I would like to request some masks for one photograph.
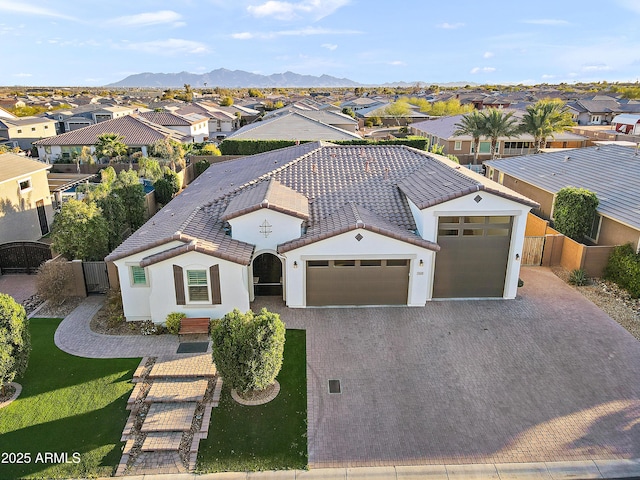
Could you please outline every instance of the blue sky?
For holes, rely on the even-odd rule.
[[[69,0],[0,0],[0,85],[76,85],[97,86],[115,82],[131,74],[146,72],[207,72],[221,67],[266,74],[288,71],[314,75],[327,74],[369,84],[403,81],[429,83],[459,81],[483,83],[551,83],[587,81],[637,81],[640,77],[640,0],[539,0],[532,2],[462,0],[450,1],[414,0],[171,0],[85,1]]]

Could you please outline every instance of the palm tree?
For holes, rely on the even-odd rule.
[[[124,139],[124,136],[114,133],[105,133],[98,136],[95,146],[95,151],[98,158],[108,157],[110,160],[114,158],[118,159],[127,153],[128,147],[123,143]]]
[[[560,132],[565,131],[575,124],[564,102],[557,99],[543,99],[534,104],[527,107],[526,112],[522,119],[520,129],[521,132],[530,134],[534,139],[534,145],[537,153],[540,152],[548,137],[554,138],[554,134]]]
[[[468,135],[472,137],[474,152],[474,165],[476,165],[478,159],[480,138],[486,134],[486,126],[485,128],[486,118],[479,111],[474,110],[464,115],[459,122],[453,125],[458,128],[454,131],[454,136]]]
[[[480,113],[485,119],[485,124],[484,135],[491,139],[491,146],[492,158],[495,158],[498,140],[501,137],[511,137],[518,133],[519,129],[518,120],[512,116],[515,114],[512,112],[505,112],[499,109],[492,108]]]

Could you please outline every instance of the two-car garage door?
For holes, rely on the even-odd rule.
[[[347,259],[345,260],[310,260],[306,262],[306,302],[308,306],[341,305],[406,305],[408,297],[409,273],[410,259],[404,259]]]
[[[512,216],[450,216],[439,218],[437,242],[442,249],[436,253],[433,293],[433,298],[458,298],[503,297],[512,226]]]

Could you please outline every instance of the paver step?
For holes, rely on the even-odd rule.
[[[144,401],[148,403],[151,402],[175,403],[180,402],[193,402],[202,401],[208,385],[208,379],[191,379],[187,380],[170,379],[166,380],[155,380],[151,386],[150,390],[146,396]]]
[[[182,440],[183,432],[151,432],[146,437],[141,448],[142,451],[179,451],[180,444]]]
[[[185,402],[181,403],[152,403],[141,428],[141,432],[179,431],[181,432],[190,430],[197,404],[194,402]]]
[[[158,357],[149,374],[149,378],[201,378],[203,377],[207,378],[216,377],[216,368],[213,363],[211,354],[203,354],[175,357]]]
[[[188,472],[181,460],[178,452],[172,452],[160,451],[158,452],[141,452],[135,460],[133,464],[128,471],[128,475],[136,475],[145,474],[150,475],[171,474],[188,473]]]

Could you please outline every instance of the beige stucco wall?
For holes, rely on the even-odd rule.
[[[627,226],[606,217],[602,217],[602,221],[598,238],[598,245],[618,245],[627,243],[631,243],[636,250],[640,242],[640,231]]]
[[[37,200],[43,200],[47,220],[50,229],[53,219],[53,210],[50,197],[46,170],[7,181],[0,184],[0,243],[15,241],[34,241],[40,239],[42,235],[36,205]],[[30,178],[32,187],[24,192],[20,191],[19,182]]]

